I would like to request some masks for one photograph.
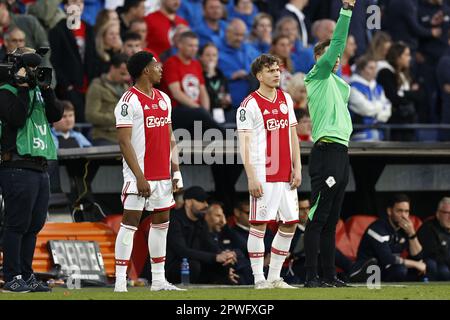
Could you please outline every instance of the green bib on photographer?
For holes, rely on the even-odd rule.
[[[56,147],[53,140],[49,124],[45,112],[45,106],[39,87],[29,90],[30,100],[29,110],[25,124],[22,128],[18,129],[16,143],[17,151],[20,156],[42,157],[48,160],[56,160],[57,156]],[[0,89],[5,89],[17,96],[18,89],[8,84],[0,86]],[[1,135],[1,126],[0,128],[0,137]]]

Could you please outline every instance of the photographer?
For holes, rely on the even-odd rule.
[[[45,292],[50,290],[47,286],[37,280],[33,274],[32,265],[37,235],[45,223],[49,198],[49,180],[47,172],[47,160],[56,160],[56,150],[51,134],[49,124],[61,119],[63,112],[61,106],[56,104],[54,92],[49,86],[52,73],[37,67],[43,59],[33,49],[21,48],[14,52],[10,61],[10,78],[4,79],[0,89],[0,145],[1,149],[0,172],[0,185],[5,203],[4,232],[3,244],[4,256],[3,270],[6,283],[2,292]]]

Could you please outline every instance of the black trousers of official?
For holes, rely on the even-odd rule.
[[[320,251],[321,262],[324,279],[330,279],[334,278],[336,274],[335,267],[335,240],[336,226],[340,216],[342,205],[349,176],[349,166],[348,149],[346,146],[336,143],[330,143],[318,142],[314,146],[311,152],[309,160],[309,172],[311,179],[311,199],[312,207],[310,213],[310,218],[307,222],[305,232],[305,259],[306,276],[307,280],[312,279],[318,275],[318,257]]]
[[[5,203],[4,229],[3,238],[3,270],[6,283],[10,281],[17,275],[22,275],[23,280],[27,280],[33,272],[32,265],[36,242],[37,235],[44,225],[47,215],[50,190],[48,173],[18,168],[10,168],[0,167],[0,185]]]

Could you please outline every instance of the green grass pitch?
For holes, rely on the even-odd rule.
[[[112,287],[102,288],[87,287],[77,290],[69,290],[65,288],[56,288],[50,293],[30,293],[22,294],[0,293],[0,300],[188,300],[304,300],[430,300],[437,299],[450,300],[450,282],[444,283],[418,283],[396,284],[383,284],[380,289],[369,289],[361,284],[351,288],[328,288],[308,289],[300,287],[295,290],[282,289],[260,290],[255,290],[250,287],[222,286],[191,286],[184,292],[151,292],[148,287],[137,287],[129,288],[127,293],[114,293]]]

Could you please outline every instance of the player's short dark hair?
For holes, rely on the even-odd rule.
[[[199,39],[198,35],[194,32],[189,30],[184,32],[179,36],[179,42],[185,41],[183,40],[185,39]]]
[[[322,56],[325,51],[326,48],[330,46],[331,42],[331,39],[327,40],[326,40],[315,45],[314,50],[314,57],[321,56]]]
[[[360,57],[359,57],[356,62],[355,64],[356,66],[356,71],[359,72],[360,72],[365,69],[368,64],[375,61],[375,59],[368,55],[364,55]]]
[[[122,64],[127,63],[129,58],[126,54],[122,53],[116,53],[111,57],[110,66],[114,66],[115,68],[119,68]]]
[[[145,67],[151,62],[155,60],[153,55],[149,52],[145,51],[141,51],[134,54],[128,59],[127,66],[128,71],[131,77],[135,80],[137,80],[141,75]]]
[[[411,202],[409,197],[406,194],[400,193],[396,194],[395,194],[389,199],[388,206],[389,208],[393,208],[397,203],[406,202],[410,203]]]
[[[129,31],[127,32],[126,32],[122,39],[123,43],[124,43],[131,40],[134,41],[142,41],[141,37],[138,33]]]
[[[280,59],[276,56],[269,54],[262,54],[262,55],[258,57],[252,62],[251,67],[251,71],[252,75],[256,77],[256,75],[260,72],[266,67],[268,68],[274,64],[279,64],[281,63]]]

